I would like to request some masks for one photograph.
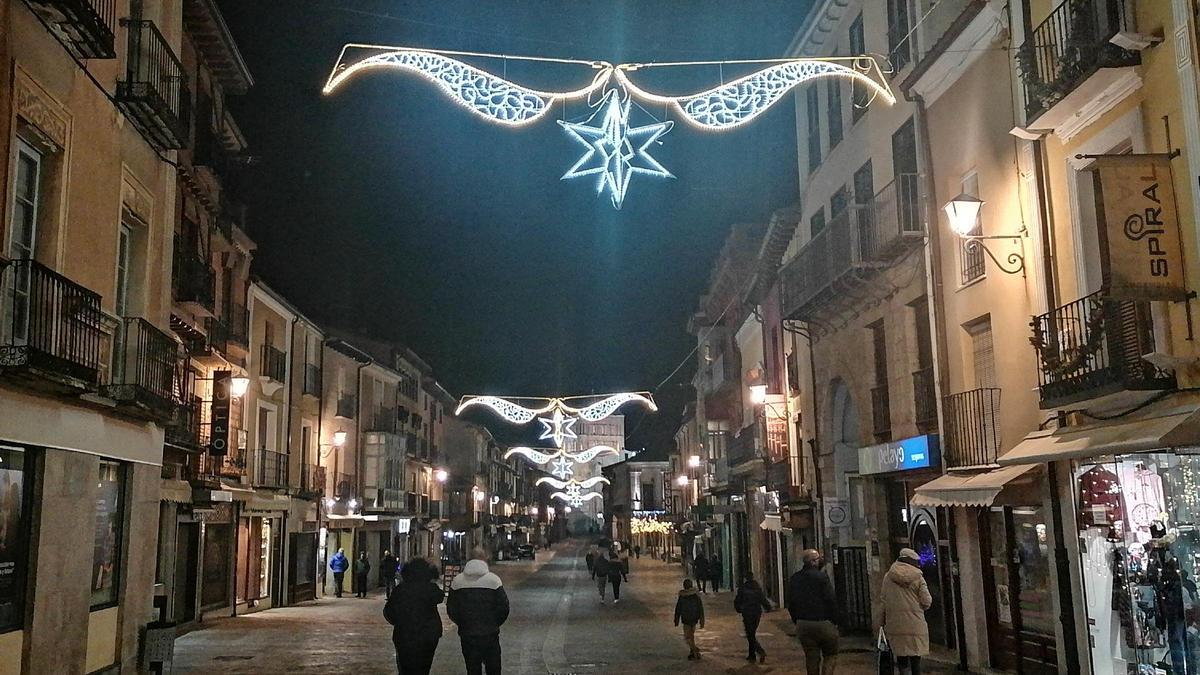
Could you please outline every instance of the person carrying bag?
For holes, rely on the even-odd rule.
[[[895,670],[894,661],[894,657],[883,628],[881,627],[878,634],[876,648],[877,652],[878,672],[879,675],[894,675]]]

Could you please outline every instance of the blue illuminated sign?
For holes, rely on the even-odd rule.
[[[886,473],[935,467],[940,464],[940,451],[937,434],[913,437],[892,442],[859,448],[859,474],[864,475]]]

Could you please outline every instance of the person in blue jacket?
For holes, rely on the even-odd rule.
[[[340,548],[330,560],[329,567],[333,573],[335,584],[335,597],[342,597],[345,573],[349,567],[349,562],[344,553],[344,549]]]

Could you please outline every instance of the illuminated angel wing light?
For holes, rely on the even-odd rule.
[[[647,394],[627,392],[611,395],[598,402],[580,409],[571,407],[563,403],[563,408],[568,412],[576,414],[583,419],[592,422],[601,420],[611,415],[621,406],[632,401],[639,401],[652,411],[657,411],[657,407],[653,400]]]
[[[600,455],[610,453],[616,455],[620,454],[614,447],[601,445],[589,448],[573,455],[569,455],[569,458],[578,463],[585,463],[590,461]]]
[[[842,77],[860,82],[890,103],[895,103],[895,97],[889,89],[857,69],[828,60],[800,59],[773,65],[729,83],[693,95],[681,96],[664,96],[645,91],[632,83],[623,69],[616,70],[616,78],[634,94],[652,101],[674,105],[689,123],[699,127],[714,130],[726,130],[748,123],[780,100],[793,88],[809,80],[828,77]]]
[[[511,448],[505,455],[505,460],[515,454],[521,455],[527,458],[536,464],[541,465],[548,463],[556,456],[561,453],[548,454],[528,447],[521,446]]]
[[[551,497],[578,504],[591,499],[602,499],[602,494],[595,492],[583,493],[574,497],[562,492],[555,492],[550,495]]]
[[[557,489],[567,489],[570,485],[578,486],[578,489],[584,489],[591,488],[598,484],[611,484],[607,478],[603,477],[593,477],[582,481],[572,480],[566,481],[548,477],[542,477],[534,484],[539,485],[546,483]]]
[[[541,409],[532,409],[521,406],[505,399],[493,396],[478,396],[465,398],[455,411],[455,416],[459,415],[466,409],[475,405],[481,405],[489,408],[498,413],[508,421],[519,424],[524,424],[533,420],[536,416],[549,410],[553,406],[548,406]]]
[[[534,123],[546,114],[556,101],[584,96],[602,87],[611,74],[611,67],[605,67],[589,86],[578,90],[562,92],[544,92],[522,86],[445,55],[421,50],[402,49],[388,51],[370,56],[344,67],[334,70],[322,93],[329,94],[350,78],[364,71],[375,69],[395,69],[415,73],[434,83],[451,98],[475,114],[501,124],[511,126],[522,126]]]

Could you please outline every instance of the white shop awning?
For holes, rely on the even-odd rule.
[[[910,505],[931,507],[968,506],[990,506],[1007,484],[1035,468],[1034,463],[1004,467],[977,474],[946,474],[915,488],[915,493]]]
[[[1131,414],[1113,419],[1034,432],[1026,436],[1024,440],[996,461],[1001,465],[1035,464],[1054,461],[1146,452],[1183,446],[1200,446],[1200,411],[1194,401],[1182,405],[1173,402],[1163,401]]]
[[[760,524],[760,528],[767,531],[780,532],[783,530],[782,525],[781,516],[776,514],[768,514],[764,516],[764,520]]]

